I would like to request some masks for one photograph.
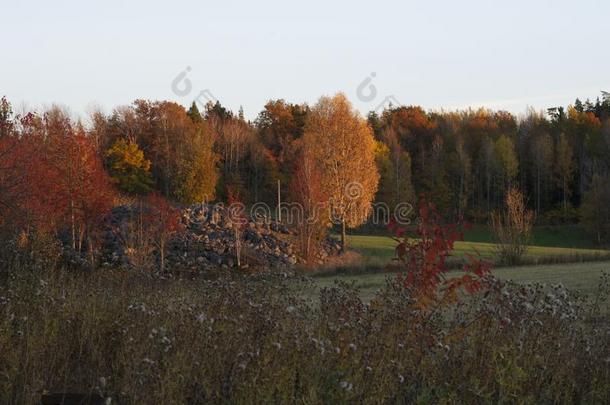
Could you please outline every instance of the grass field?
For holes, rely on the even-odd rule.
[[[493,274],[502,279],[511,280],[521,283],[539,283],[556,284],[561,283],[571,289],[577,289],[586,294],[591,294],[596,290],[602,272],[610,272],[610,260],[601,262],[575,263],[530,266],[508,267],[494,269]],[[314,278],[315,289],[331,286],[336,281],[342,281],[354,284],[360,291],[360,295],[363,299],[368,301],[374,294],[376,290],[384,284],[387,277],[392,277],[393,273],[368,273],[370,274],[350,275],[318,276]],[[309,291],[308,295],[317,294],[317,291]]]
[[[589,261],[605,259],[610,260],[610,252],[605,250],[563,247],[537,246],[530,246],[524,258],[524,263],[531,264],[536,264]],[[363,256],[362,266],[370,268],[383,268],[394,256],[394,250],[397,243],[391,238],[384,236],[356,235],[348,235],[348,245]],[[467,253],[478,255],[488,260],[496,262],[495,247],[494,243],[471,241],[457,241],[455,247],[455,260],[459,260]],[[485,237],[480,235],[481,240]],[[547,239],[548,244],[552,241]]]
[[[595,237],[588,232],[582,225],[538,225],[533,228],[530,244],[537,246],[588,249],[595,249],[599,247]],[[464,232],[464,241],[471,242],[494,243],[494,236],[489,226],[483,225],[474,225]],[[389,231],[385,228],[376,227],[378,228],[362,228],[353,230],[351,233],[355,235],[370,235],[387,236]]]
[[[537,226],[533,228],[530,244],[537,246],[552,247],[595,249],[597,245],[594,237],[587,232],[582,226],[576,225],[559,225],[557,226]],[[464,232],[464,240],[470,242],[479,242],[494,243],[494,238],[491,230],[488,226],[476,225]]]
[[[586,293],[591,293],[596,288],[602,271],[610,271],[610,251],[597,249],[565,247],[572,245],[586,245],[586,239],[583,233],[577,230],[568,238],[566,227],[554,229],[538,230],[538,236],[533,239],[543,245],[530,246],[523,260],[525,264],[519,267],[499,267],[500,263],[495,264],[494,274],[501,278],[520,282],[561,283],[570,288],[578,289]],[[360,235],[348,235],[348,246],[362,255],[357,264],[340,269],[333,275],[320,274],[315,280],[316,287],[330,286],[336,280],[352,282],[360,289],[362,298],[369,300],[390,274],[384,271],[387,265],[392,262],[396,241],[386,236]],[[488,241],[491,237],[484,227],[472,229],[465,237],[469,241],[457,241],[455,246],[453,262],[459,263],[466,254],[479,255],[486,260],[497,262],[495,244]],[[315,290],[307,294],[318,294]],[[556,243],[561,246],[548,246]]]

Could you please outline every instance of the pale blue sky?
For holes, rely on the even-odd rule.
[[[403,104],[417,104],[431,109],[486,106],[522,113],[528,105],[538,109],[572,102],[576,96],[596,98],[600,90],[610,90],[610,2],[601,0],[569,1],[366,1],[203,1],[2,1],[0,8],[0,94],[6,94],[18,109],[24,103],[35,108],[55,102],[66,105],[76,114],[83,114],[95,103],[107,111],[138,98],[171,99],[186,105],[204,88],[233,110],[243,105],[247,117],[254,118],[268,99],[283,98],[292,102],[314,102],[321,95],[343,91],[362,112],[374,109],[390,93]],[[193,90],[185,97],[172,93],[171,81],[188,66]],[[373,72],[377,98],[367,103],[356,97],[357,86]]]

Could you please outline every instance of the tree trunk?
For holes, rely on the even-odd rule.
[[[491,180],[489,173],[486,178],[486,192],[487,208],[487,212],[489,215],[490,211],[490,198]]]
[[[540,206],[541,198],[540,196],[541,192],[540,187],[541,189],[540,182],[540,171],[538,168],[537,173],[536,193],[536,215],[539,216],[540,212]]]
[[[92,240],[90,236],[89,237],[88,235],[87,240],[89,255],[90,264],[92,269],[94,268],[95,261],[94,260],[94,253],[93,244]]]
[[[563,187],[562,193],[563,191],[563,202],[564,220],[565,220],[566,213],[567,209],[567,201],[566,194],[567,196],[566,189],[566,180],[565,175],[562,180],[563,185],[562,189]]]
[[[70,200],[70,206],[71,226],[71,241],[72,249],[76,251],[76,235],[75,222],[74,205],[71,197]]]
[[[464,174],[460,172],[460,190],[458,196],[458,218],[462,218],[462,204],[464,192]]]
[[[164,270],[164,260],[165,262],[164,247],[165,246],[164,242],[161,242],[159,246],[160,248],[160,271],[163,272]]]
[[[236,262],[237,268],[240,269],[241,267],[241,259],[240,261],[241,255],[241,243],[240,236],[238,228],[234,225],[235,226],[234,230],[235,234],[235,244]]]
[[[307,232],[306,243],[306,257],[307,263],[309,263],[311,259],[311,240],[312,236],[310,231],[309,228]]]
[[[347,245],[346,240],[346,226],[344,218],[342,221],[341,227],[342,225],[341,234],[341,252],[344,253],[346,252]]]
[[[278,178],[277,183],[277,220],[280,224],[282,222],[281,211],[281,188],[280,181]]]
[[[166,158],[165,156],[166,162],[165,160],[166,165],[165,172],[165,188],[164,186],[165,193],[165,197],[169,197],[169,193],[170,171],[170,155],[169,140],[165,123],[165,120],[163,123],[163,131],[165,140]]]
[[[395,199],[394,203],[395,205],[400,203],[400,183],[399,166],[400,162],[399,161],[399,155],[397,151],[395,151],[396,158],[395,161],[395,176],[396,182]]]
[[[82,251],[85,235],[85,227],[81,224],[80,226],[78,238],[78,243],[77,248],[78,246],[78,252],[81,253]]]

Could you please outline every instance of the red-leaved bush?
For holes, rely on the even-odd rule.
[[[399,245],[401,252],[401,262],[404,266],[403,271],[398,276],[403,286],[413,291],[415,297],[423,304],[439,299],[444,301],[450,298],[456,298],[458,290],[462,289],[468,293],[473,293],[478,291],[482,288],[485,277],[489,275],[491,268],[491,263],[484,261],[473,255],[467,254],[466,261],[462,266],[461,271],[454,274],[449,274],[450,268],[448,261],[455,247],[455,242],[463,239],[463,229],[470,225],[463,222],[443,224],[443,220],[433,203],[429,202],[425,196],[421,196],[418,212],[419,220],[415,231],[409,232],[406,228],[398,226],[394,223],[390,224],[389,228],[396,236],[403,239]]]

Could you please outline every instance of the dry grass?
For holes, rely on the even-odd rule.
[[[366,304],[354,289],[342,284],[321,289],[315,304],[293,291],[311,288],[310,282],[277,275],[239,276],[226,275],[216,279],[166,280],[108,271],[85,274],[21,272],[12,275],[0,291],[0,403],[36,403],[44,392],[94,392],[113,399],[113,403],[312,403],[486,403],[495,402],[550,403],[608,403],[610,399],[610,344],[608,324],[597,307],[587,306],[560,286],[553,289],[551,294],[537,287],[522,287],[492,283],[490,293],[473,296],[461,305],[453,305],[441,311],[419,306],[404,289],[388,283]]]

